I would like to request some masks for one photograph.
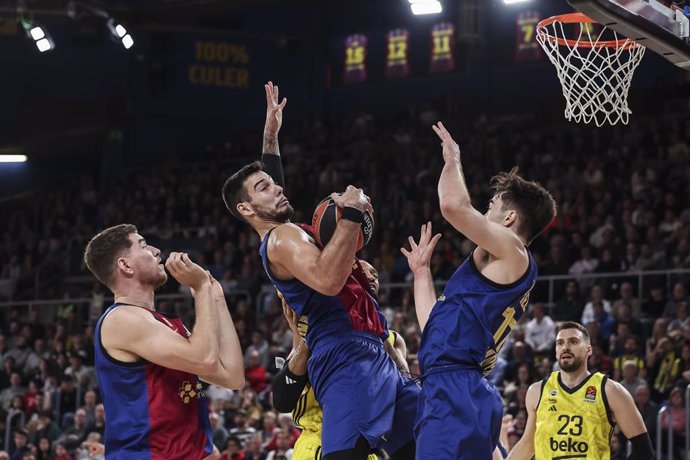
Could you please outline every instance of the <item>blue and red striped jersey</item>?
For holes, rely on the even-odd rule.
[[[375,336],[384,338],[388,336],[386,319],[380,310],[379,304],[370,290],[369,282],[359,263],[353,259],[352,271],[340,292],[335,297],[321,294],[297,279],[287,280],[276,279],[270,270],[266,246],[271,232],[268,232],[262,242],[259,250],[264,268],[274,286],[293,310],[299,314],[307,316],[309,326],[306,339],[309,349],[313,352],[320,346],[334,342],[341,338],[351,335],[353,331],[370,333]],[[304,230],[313,235],[312,226],[297,224]]]
[[[137,460],[141,459],[160,460],[177,458],[192,459],[203,459],[213,451],[212,436],[204,388],[197,376],[186,372],[171,369],[143,360],[132,363],[119,361],[110,356],[102,345],[101,336],[101,325],[108,314],[121,305],[116,303],[107,309],[98,321],[95,330],[95,365],[106,415],[105,432],[105,455],[108,460]],[[146,309],[159,321],[183,337],[189,337],[189,332],[179,318]]]

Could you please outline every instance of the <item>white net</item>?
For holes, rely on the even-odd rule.
[[[598,127],[606,123],[613,125],[619,122],[627,124],[631,113],[627,99],[632,77],[645,52],[646,48],[625,37],[619,37],[616,32],[603,26],[595,27],[587,17],[576,13],[559,17],[551,22],[550,20],[543,21],[537,28],[537,39],[549,58],[556,68],[566,102],[565,115],[566,119],[580,123],[595,123]],[[570,32],[575,38],[567,38],[566,32]]]

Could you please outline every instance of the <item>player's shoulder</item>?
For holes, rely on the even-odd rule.
[[[123,328],[126,330],[133,326],[135,327],[141,324],[142,320],[153,320],[153,312],[144,308],[136,306],[123,304],[114,308],[103,317],[101,327],[105,329],[118,329]]]
[[[314,242],[310,235],[301,227],[299,225],[292,223],[284,223],[275,227],[271,233],[268,240],[268,244],[273,247],[280,247],[285,246],[291,243],[295,243],[304,242],[313,244]]]

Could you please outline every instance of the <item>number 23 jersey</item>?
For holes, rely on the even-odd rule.
[[[569,388],[563,385],[560,378],[560,372],[553,372],[542,383],[541,394],[536,413],[535,454],[536,460],[557,459],[589,459],[606,460],[610,459],[610,449],[609,444],[615,423],[609,408],[604,389],[607,379],[603,373],[591,374],[575,387]]]

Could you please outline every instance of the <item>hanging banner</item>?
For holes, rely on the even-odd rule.
[[[431,30],[431,47],[430,70],[431,73],[451,71],[455,69],[454,48],[455,50],[455,26],[451,23],[443,22],[434,25]]]
[[[541,49],[536,39],[536,29],[537,25],[541,19],[539,13],[535,11],[527,11],[519,14],[516,19],[516,37],[515,62],[526,62],[539,60],[542,54]]]
[[[367,76],[366,67],[367,44],[368,42],[367,37],[361,34],[355,34],[347,37],[345,41],[345,53],[344,80],[345,84],[352,84],[366,81]]]
[[[409,31],[405,29],[395,29],[388,32],[386,36],[387,48],[385,75],[388,78],[395,78],[406,77],[409,73],[409,62],[408,58],[409,52]]]

